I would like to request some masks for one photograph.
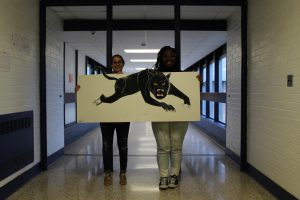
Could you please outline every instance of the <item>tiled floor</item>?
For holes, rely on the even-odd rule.
[[[118,199],[123,200],[127,199],[134,200],[176,200],[182,199],[187,200],[191,199],[204,200],[268,200],[275,199],[271,194],[264,189],[250,177],[246,174],[240,172],[238,167],[225,156],[224,152],[219,146],[212,142],[195,127],[190,125],[185,139],[183,151],[184,155],[182,165],[182,178],[179,187],[162,191],[158,190],[158,181],[159,177],[156,160],[156,146],[150,123],[132,123],[130,131],[129,142],[128,175],[128,184],[125,186],[119,186],[119,179],[118,175],[119,169],[118,153],[116,143],[114,149],[114,163],[115,169],[112,186],[103,186],[103,168],[101,152],[101,136],[99,128],[92,131],[82,138],[65,148],[65,155],[50,166],[48,171],[40,174],[8,198],[10,200],[82,200]]]

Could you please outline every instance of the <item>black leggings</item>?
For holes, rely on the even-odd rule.
[[[128,145],[128,136],[130,124],[129,122],[126,122],[122,123],[100,123],[101,130],[102,134],[103,148],[102,147],[103,158],[104,168],[104,172],[112,172],[113,170],[113,142],[114,132],[116,129],[117,137],[117,142],[119,151],[120,159],[120,171],[122,172],[126,172],[127,167]]]

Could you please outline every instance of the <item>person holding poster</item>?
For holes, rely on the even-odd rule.
[[[119,151],[120,161],[120,172],[119,176],[121,181],[119,181],[120,185],[126,185],[127,181],[126,176],[127,165],[128,155],[128,136],[129,132],[130,122],[118,122],[116,123],[100,123],[102,135],[103,148],[102,148],[104,168],[104,186],[108,186],[112,184],[113,160],[113,142],[114,132],[116,129],[117,138],[117,142]],[[112,72],[116,74],[121,74],[125,63],[123,57],[117,54],[112,57]]]
[[[117,142],[119,151],[120,161],[120,172],[119,176],[121,181],[119,181],[120,185],[127,185],[127,180],[126,175],[128,155],[128,136],[129,132],[130,122],[115,122],[101,123],[100,121],[100,125],[102,136],[102,151],[103,155],[104,175],[104,186],[108,186],[112,184],[113,160],[113,141],[115,129],[117,136]],[[123,74],[123,69],[125,62],[122,56],[118,54],[112,56],[112,72],[116,74]],[[80,85],[77,85],[75,89],[76,93],[80,89]]]
[[[157,144],[157,160],[159,169],[160,179],[159,185],[159,189],[175,188],[178,184],[181,166],[182,156],[182,148],[183,142],[188,126],[189,122],[152,122],[152,127]],[[156,64],[154,69],[163,72],[181,72],[178,56],[176,49],[169,46],[165,46],[158,52]]]

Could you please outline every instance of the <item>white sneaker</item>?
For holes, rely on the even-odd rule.
[[[162,177],[160,178],[159,189],[162,189],[163,190],[168,188],[169,186],[168,187],[169,179],[168,177]]]

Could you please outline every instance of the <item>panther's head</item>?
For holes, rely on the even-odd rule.
[[[167,96],[170,84],[169,79],[171,74],[165,75],[162,73],[158,73],[154,76],[153,76],[150,82],[150,90],[153,95],[158,99],[162,99],[166,97]]]

